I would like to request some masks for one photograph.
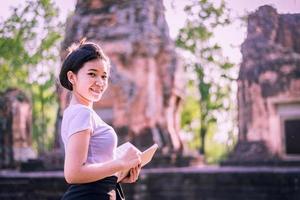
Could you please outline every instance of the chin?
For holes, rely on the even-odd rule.
[[[100,101],[102,97],[102,95],[98,96],[100,97],[93,97],[92,96],[91,101],[96,102]]]

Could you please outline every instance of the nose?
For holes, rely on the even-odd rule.
[[[103,80],[99,77],[98,76],[95,82],[96,85],[100,86],[104,85],[104,80]]]
[[[102,81],[98,79],[95,81],[95,85],[100,86],[101,85],[100,81]]]

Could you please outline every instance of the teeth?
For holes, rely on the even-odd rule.
[[[95,93],[101,93],[103,91],[101,90],[95,90],[91,88],[91,91]]]

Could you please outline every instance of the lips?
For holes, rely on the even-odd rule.
[[[96,94],[99,94],[103,92],[103,89],[99,88],[90,88],[91,91]]]

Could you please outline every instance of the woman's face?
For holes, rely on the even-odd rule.
[[[97,59],[86,62],[83,66],[78,72],[79,73],[75,74],[71,72],[73,77],[73,82],[71,82],[73,85],[73,93],[80,102],[88,105],[88,104],[99,101],[107,88],[108,84],[108,68],[106,64],[101,60],[100,59]]]

